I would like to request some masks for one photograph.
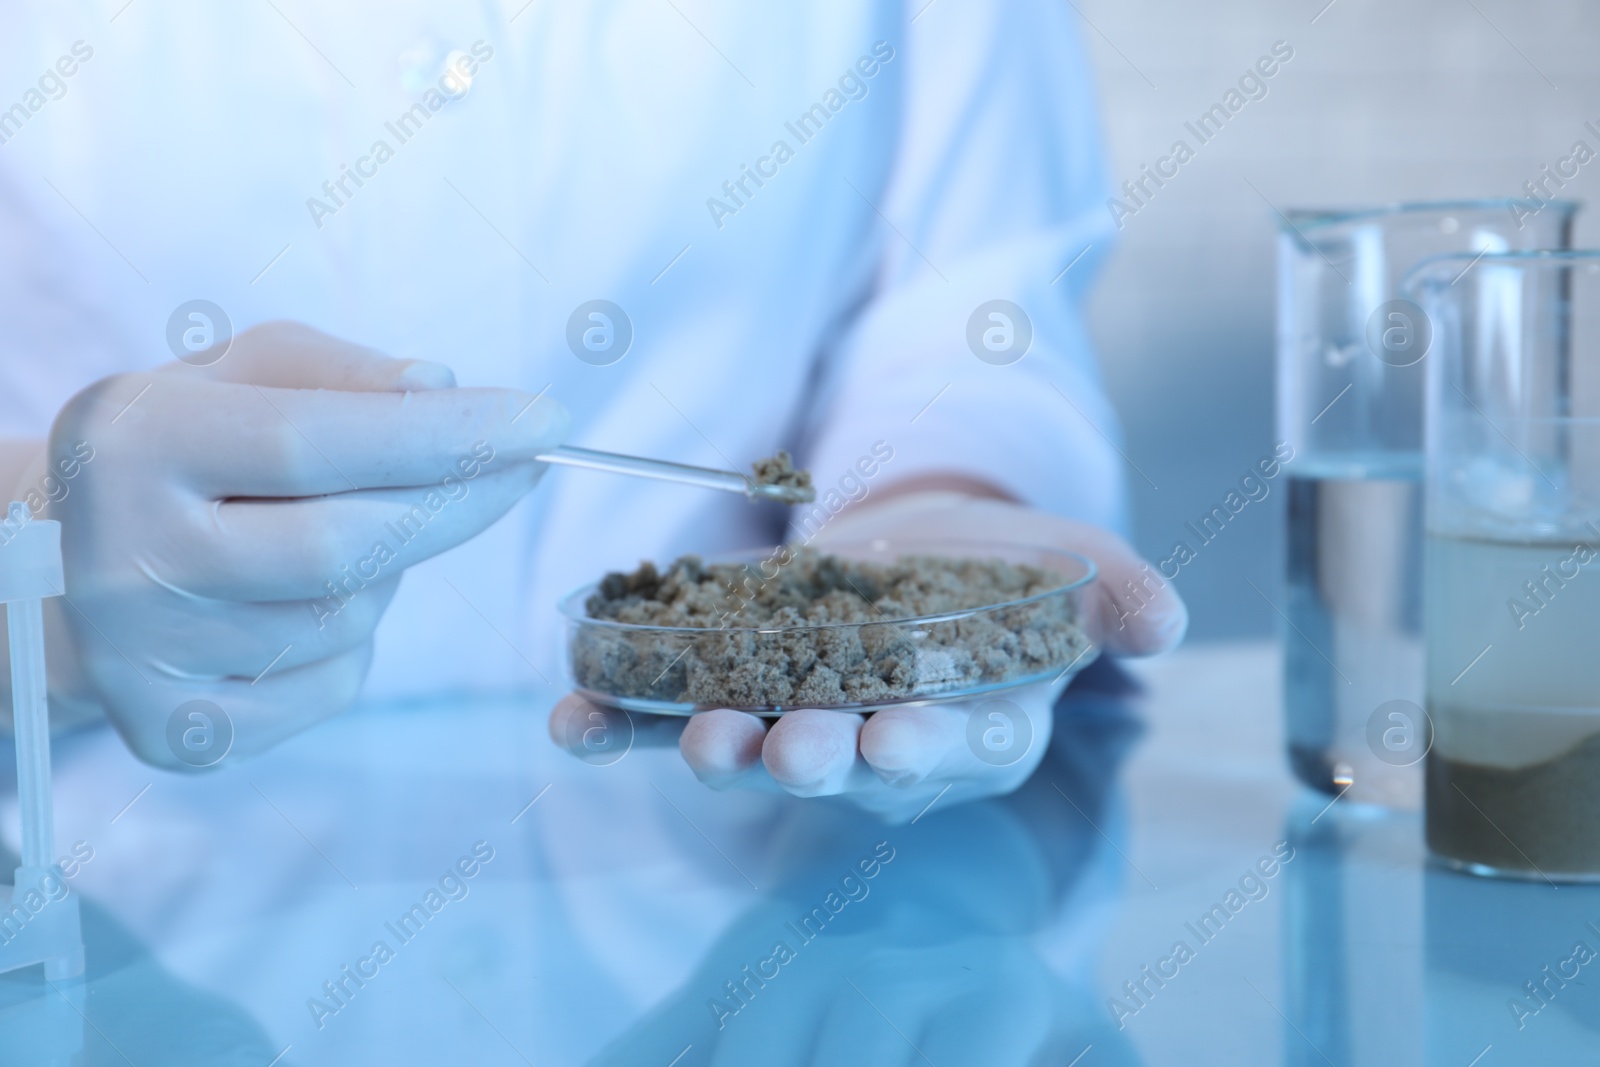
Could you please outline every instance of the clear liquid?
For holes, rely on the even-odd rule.
[[[1379,706],[1396,699],[1421,705],[1424,698],[1422,630],[1422,484],[1413,465],[1394,463],[1365,470],[1400,475],[1392,477],[1319,476],[1325,472],[1301,463],[1288,480],[1288,628],[1285,634],[1285,701],[1290,762],[1300,780],[1331,795],[1345,790],[1350,799],[1409,809],[1421,805],[1421,765],[1396,766],[1379,758],[1368,742],[1368,723]],[[1342,465],[1329,473],[1350,474]]]
[[[1437,853],[1481,869],[1552,876],[1600,872],[1600,666],[1594,638],[1600,631],[1600,544],[1576,540],[1519,542],[1434,534],[1427,541],[1427,693],[1435,740],[1428,767],[1428,840]]]

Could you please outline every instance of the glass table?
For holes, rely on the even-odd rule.
[[[359,707],[262,757],[189,776],[141,766],[106,729],[56,739],[57,845],[81,856],[70,882],[82,901],[89,970],[84,981],[47,983],[38,969],[0,977],[0,1064],[252,1065],[372,1064],[839,1065],[1425,1064],[1446,1067],[1600,1063],[1600,888],[1478,880],[1427,865],[1418,814],[1366,810],[1298,789],[1284,767],[1276,649],[1255,644],[1193,647],[1124,674],[1107,664],[1089,669],[1063,700],[1050,753],[1030,783],[1003,800],[927,809],[912,822],[889,826],[838,802],[707,790],[644,729],[612,759],[583,763],[550,744],[543,721],[552,698]],[[5,844],[16,849],[15,783],[6,783]]]

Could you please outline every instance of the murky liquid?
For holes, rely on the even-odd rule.
[[[1429,534],[1427,546],[1427,695],[1436,738],[1428,767],[1427,833],[1430,846],[1445,857],[1495,870],[1554,875],[1600,871],[1600,656],[1594,643],[1600,631],[1600,542],[1578,540],[1519,542]]]

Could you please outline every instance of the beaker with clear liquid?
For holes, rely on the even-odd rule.
[[[1279,438],[1294,450],[1286,466],[1288,522],[1284,692],[1289,760],[1298,778],[1315,789],[1356,800],[1412,809],[1422,802],[1420,762],[1426,750],[1422,629],[1423,399],[1426,356],[1434,340],[1427,317],[1399,289],[1411,266],[1438,253],[1490,254],[1516,249],[1567,248],[1576,204],[1553,201],[1531,216],[1498,201],[1405,204],[1350,212],[1290,212],[1278,238],[1277,413]]]

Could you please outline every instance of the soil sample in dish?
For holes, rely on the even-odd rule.
[[[705,564],[696,556],[683,556],[663,572],[647,562],[631,574],[610,573],[585,604],[589,617],[627,626],[580,628],[571,647],[577,684],[599,694],[687,704],[751,708],[844,706],[897,700],[1059,672],[1083,656],[1089,645],[1071,596],[1048,596],[1071,581],[1043,568],[1000,561],[909,555],[892,564],[850,560],[808,549],[783,549],[763,564]]]

